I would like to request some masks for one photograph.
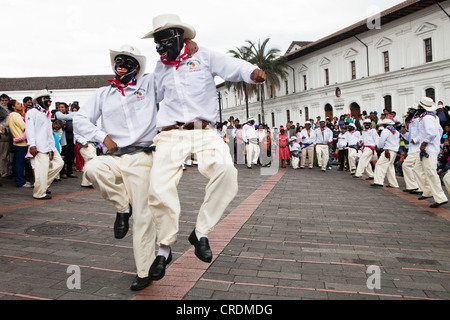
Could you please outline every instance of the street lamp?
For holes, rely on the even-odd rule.
[[[219,110],[220,122],[221,124],[222,122],[222,101],[221,92],[218,91],[217,93],[218,97]]]

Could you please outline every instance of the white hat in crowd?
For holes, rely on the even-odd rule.
[[[384,118],[386,119],[382,120],[382,124],[385,125],[395,125],[395,123],[392,119]]]
[[[173,28],[179,28],[184,30],[184,39],[194,39],[196,35],[195,29],[190,25],[186,23],[182,22],[179,16],[174,14],[163,14],[153,18],[153,30],[147,33],[142,39],[150,38],[154,38],[154,34],[160,31]]]
[[[146,57],[142,55],[141,54],[139,50],[134,46],[126,44],[127,45],[122,45],[118,51],[112,50],[110,50],[110,55],[111,65],[114,72],[115,58],[119,55],[125,55],[130,56],[137,60],[140,66],[140,70],[138,74],[136,75],[136,79],[138,79],[144,75],[146,67]]]
[[[432,99],[428,97],[424,97],[420,100],[419,105],[422,106],[426,111],[430,111],[429,112],[437,110],[437,107],[433,100],[434,99]]]

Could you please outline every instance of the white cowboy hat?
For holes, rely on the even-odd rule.
[[[434,99],[432,99],[428,97],[424,97],[420,100],[419,105],[422,106],[426,111],[430,111],[429,112],[437,110],[437,107],[433,100]]]
[[[295,141],[298,139],[296,137],[292,137],[288,140],[291,141]]]
[[[373,122],[369,119],[366,119],[362,122],[365,124],[370,124]]]
[[[346,126],[351,127],[352,127],[356,129],[356,125],[354,123],[350,123]]]
[[[139,50],[135,47],[131,45],[122,45],[118,51],[112,50],[110,50],[110,55],[111,65],[114,72],[115,58],[119,55],[126,55],[132,57],[138,61],[140,67],[140,71],[139,72],[136,76],[136,80],[137,79],[143,76],[145,72],[146,66],[146,57],[142,55],[141,54]]]
[[[184,30],[184,39],[194,39],[196,35],[195,28],[190,25],[186,23],[182,22],[179,16],[174,14],[163,14],[153,18],[153,30],[147,33],[142,39],[150,38],[154,38],[154,34],[160,31],[172,28],[179,28]]]
[[[383,120],[382,119],[382,124],[385,125],[395,125],[395,122],[393,120],[386,118]]]
[[[35,103],[37,102],[37,99],[42,97],[47,96],[51,97],[51,95],[49,91],[45,89],[43,90],[41,90],[35,93],[32,98],[32,102]]]

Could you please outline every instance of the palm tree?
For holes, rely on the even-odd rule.
[[[272,91],[272,95],[276,88],[280,89],[281,80],[286,80],[288,74],[287,69],[287,58],[279,55],[280,49],[267,49],[267,44],[271,38],[267,38],[262,44],[260,40],[257,45],[249,40],[245,41],[250,45],[247,47],[243,47],[243,51],[250,55],[248,61],[256,65],[261,69],[265,71],[267,77],[266,84],[267,88]],[[256,86],[258,91],[261,103],[261,108],[262,122],[265,123],[264,108],[264,99],[265,95],[264,84]]]
[[[237,93],[239,100],[244,95],[246,107],[246,114],[247,120],[249,117],[249,99],[253,94],[253,88],[248,84],[244,82],[234,82],[226,81],[225,84],[226,87],[229,91],[233,87]],[[250,53],[246,47],[242,47],[240,48],[236,48],[236,50],[229,50],[228,53],[232,54],[233,57],[247,61],[249,61],[250,57]]]

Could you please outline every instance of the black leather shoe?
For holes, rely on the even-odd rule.
[[[428,197],[422,196],[417,199],[419,200],[423,200],[431,198],[432,197]]]
[[[439,207],[444,205],[448,203],[448,201],[446,201],[442,203],[435,203],[431,205],[430,204],[430,208],[439,208]]]
[[[150,285],[152,281],[150,278],[150,277],[141,278],[137,276],[136,276],[130,288],[133,291],[139,291],[145,288]]]
[[[415,191],[419,190],[417,188],[415,189],[404,189],[403,192],[408,193],[410,193],[414,191]]]
[[[46,196],[39,198],[35,198],[33,199],[40,200],[49,200],[53,198],[49,195],[47,193]]]
[[[373,180],[375,179],[373,177],[369,177],[364,180],[368,181]]]
[[[171,251],[167,259],[163,256],[157,256],[152,264],[150,268],[149,275],[150,279],[156,281],[161,280],[165,275],[166,266],[172,261],[172,254]]]
[[[374,184],[369,185],[372,187],[382,187],[385,185],[381,185],[373,183]]]
[[[422,194],[423,192],[419,190],[413,190],[415,191],[411,191],[408,193],[413,194]]]
[[[121,213],[117,212],[116,219],[114,225],[114,234],[116,239],[123,239],[126,235],[129,229],[129,218],[130,218],[132,214],[132,209],[130,205],[130,212],[128,213]]]
[[[191,244],[195,246],[195,254],[198,258],[204,262],[209,263],[212,261],[212,252],[209,245],[209,241],[207,237],[203,237],[199,240],[198,240],[194,230],[191,234],[188,239]]]

